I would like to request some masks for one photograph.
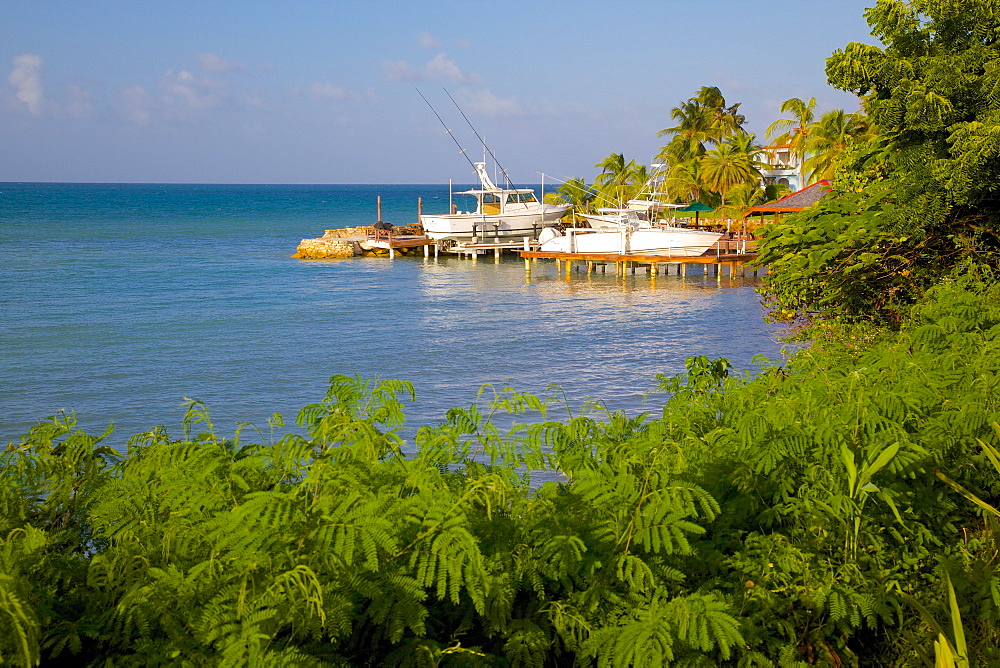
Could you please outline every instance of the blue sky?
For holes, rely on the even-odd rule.
[[[450,92],[516,182],[538,183],[540,171],[558,178],[595,176],[594,164],[614,151],[645,164],[663,143],[656,133],[671,124],[669,110],[705,85],[718,85],[730,103],[741,102],[749,130],[762,136],[784,99],[816,97],[819,109],[857,109],[856,99],[825,84],[824,59],[850,41],[874,43],[862,14],[874,0],[713,0],[521,1],[334,1],[182,0],[173,1],[5,0],[0,5],[0,181],[287,183],[437,183],[469,180],[471,170],[415,89],[419,87],[470,154],[477,155],[476,139],[444,91]]]

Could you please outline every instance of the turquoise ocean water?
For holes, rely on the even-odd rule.
[[[751,279],[707,276],[589,275],[558,276],[553,262],[539,262],[528,278],[519,259],[469,261],[452,257],[302,261],[290,258],[300,239],[322,236],[324,229],[373,223],[378,195],[383,197],[383,219],[400,225],[416,221],[417,197],[424,197],[424,212],[446,212],[449,186],[379,185],[150,185],[1,183],[0,200],[0,445],[16,439],[39,420],[63,409],[76,411],[82,426],[99,432],[111,420],[117,425],[110,442],[120,448],[128,436],[161,424],[178,434],[185,396],[205,401],[219,432],[230,435],[240,420],[260,425],[277,410],[289,425],[300,407],[323,398],[330,375],[338,373],[408,379],[416,386],[417,400],[407,411],[411,424],[439,421],[450,406],[471,404],[482,383],[506,383],[535,393],[556,382],[575,404],[589,396],[603,400],[612,409],[656,411],[663,399],[642,399],[657,373],[679,374],[687,356],[729,357],[739,369],[749,369],[753,355],[779,356],[781,328],[766,323]]]

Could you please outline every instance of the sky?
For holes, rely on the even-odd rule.
[[[193,183],[469,183],[472,171],[452,137],[476,160],[483,149],[459,108],[516,183],[595,177],[595,164],[613,152],[647,165],[665,141],[656,134],[672,124],[669,112],[704,86],[719,86],[729,104],[739,102],[749,130],[762,139],[785,99],[816,97],[818,111],[858,108],[857,98],[826,84],[825,59],[851,41],[875,43],[862,14],[875,0],[492,0],[350,0],[264,2],[260,0],[3,0],[0,4],[0,181]]]

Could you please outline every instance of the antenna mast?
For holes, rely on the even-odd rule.
[[[489,153],[495,164],[499,168],[505,179],[509,187],[514,188],[514,184],[507,173],[501,165],[492,151],[488,146],[483,138],[479,134],[469,120],[461,108],[448,91],[444,89],[446,93],[451,100],[483,146],[484,150]]]
[[[450,128],[445,123],[438,113],[423,94],[416,87],[415,89],[431,110],[445,129],[446,133],[452,138],[458,148],[460,153],[466,158],[475,173],[476,171],[476,166],[467,154],[465,149],[461,145],[455,137]]]

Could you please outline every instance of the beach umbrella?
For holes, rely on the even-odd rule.
[[[705,211],[709,212],[714,210],[713,208],[698,201],[694,201],[683,207],[676,210],[679,212],[695,212],[695,226],[698,226],[700,212]]]

